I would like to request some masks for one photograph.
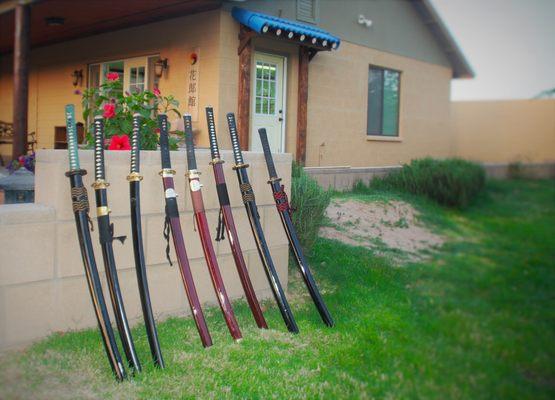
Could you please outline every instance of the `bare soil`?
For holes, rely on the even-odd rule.
[[[382,255],[390,255],[398,261],[416,261],[424,259],[432,252],[444,243],[444,239],[439,235],[431,231],[419,221],[419,213],[410,204],[400,201],[376,202],[365,202],[349,199],[334,199],[325,211],[330,222],[329,226],[325,226],[320,229],[320,236],[355,246],[362,246],[373,250]]]

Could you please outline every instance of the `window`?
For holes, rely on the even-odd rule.
[[[123,84],[123,90],[132,93],[137,93],[146,90],[151,90],[158,85],[158,79],[154,74],[154,64],[159,58],[159,56],[152,56],[148,57],[142,57],[106,62],[98,64],[93,64],[89,65],[89,87],[98,87],[106,81],[106,74],[112,72],[117,72]]]
[[[318,17],[318,0],[296,0],[297,12],[297,20],[312,23],[317,23]]]
[[[393,70],[371,66],[369,71],[368,90],[367,125],[367,135],[393,136],[394,137],[399,135],[400,72]]]
[[[256,114],[271,115],[275,115],[276,99],[276,94],[277,80],[276,75],[277,65],[275,64],[258,61],[256,63],[256,86],[255,91],[256,95],[255,112]]]

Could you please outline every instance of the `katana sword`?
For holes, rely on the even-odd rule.
[[[114,239],[120,240],[123,244],[125,237],[113,237],[114,227],[110,221],[107,194],[107,188],[109,185],[105,178],[104,149],[104,125],[102,116],[96,116],[94,119],[94,132],[95,148],[94,152],[95,162],[95,181],[92,185],[95,191],[97,218],[99,237],[110,295],[114,313],[123,348],[130,367],[138,371],[142,369],[135,350],[130,328],[128,323],[118,278],[112,243]]]
[[[243,200],[248,216],[250,224],[255,240],[260,258],[263,265],[274,296],[277,303],[283,319],[289,331],[297,334],[299,331],[273,263],[260,221],[260,217],[258,211],[253,190],[248,178],[247,169],[249,165],[244,163],[237,132],[235,117],[233,113],[227,113],[227,119],[234,156],[235,166],[233,167],[236,171]]]
[[[229,197],[222,164],[224,163],[220,156],[216,134],[213,107],[206,107],[206,116],[209,135],[211,155],[212,159],[211,164],[213,169],[217,191],[220,207],[220,212],[216,240],[218,241],[224,238],[223,224],[227,232],[228,239],[236,266],[246,297],[248,303],[258,327],[266,329],[268,328],[253,287],[241,249],[230,204]]]
[[[132,234],[135,266],[138,284],[138,287],[147,336],[152,357],[155,365],[164,369],[164,362],[159,341],[151,303],[145,264],[145,258],[143,244],[141,219],[140,196],[140,182],[143,178],[140,172],[140,144],[141,114],[137,113],[133,115],[133,126],[131,140],[131,150],[130,173],[127,177],[130,187],[130,203]]]
[[[231,303],[228,298],[211,239],[207,219],[203,202],[200,179],[199,180],[200,173],[197,168],[193,139],[191,116],[187,114],[183,116],[184,122],[185,140],[187,152],[188,173],[187,173],[195,219],[208,268],[216,295],[231,335],[236,340],[240,340],[242,335],[234,314]]]
[[[80,167],[78,152],[77,133],[75,119],[74,105],[67,105],[65,109],[69,164],[69,170],[66,174],[70,181],[72,204],[77,230],[78,240],[83,261],[86,279],[103,344],[112,370],[118,380],[124,379],[126,374],[116,342],[110,320],[94,255],[92,242],[89,227],[89,222],[93,227],[89,215],[89,203],[86,189],[83,184],[82,177],[88,172]]]
[[[162,177],[165,199],[165,220],[164,235],[168,243],[166,250],[166,255],[171,266],[171,261],[169,255],[169,233],[170,229],[172,237],[180,272],[190,306],[193,318],[197,327],[203,346],[208,347],[212,345],[212,341],[204,316],[193,279],[185,247],[179,216],[177,201],[177,195],[174,188],[174,179],[175,171],[171,169],[171,164],[169,146],[167,115],[160,114],[158,117],[158,123],[160,130],[160,140],[161,160],[162,170],[159,172]]]
[[[334,326],[333,320],[329,312],[319,291],[308,264],[305,258],[294,226],[291,217],[291,210],[288,200],[287,195],[284,190],[284,185],[281,184],[281,178],[278,177],[269,144],[265,127],[258,130],[269,174],[269,183],[271,187],[278,212],[284,229],[286,233],[297,264],[302,275],[303,279],[323,321],[328,326]]]

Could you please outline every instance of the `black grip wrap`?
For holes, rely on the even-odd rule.
[[[133,115],[133,119],[132,123],[133,127],[132,129],[131,144],[131,162],[130,173],[139,173],[140,167],[140,157],[139,153],[140,149],[140,135],[141,119],[141,115],[137,113]]]
[[[260,128],[258,130],[263,150],[270,178],[277,178],[277,174],[274,163],[267,136],[266,128]]]
[[[104,154],[104,124],[102,116],[96,116],[94,119],[94,136],[95,148],[94,152],[95,162],[95,180],[105,180]]]
[[[216,185],[217,192],[219,200],[220,205],[222,206],[226,205],[230,205],[230,203],[227,188],[226,183],[221,183]]]
[[[166,198],[166,203],[165,208],[166,216],[169,218],[178,218],[179,216],[177,201],[178,200],[174,197],[170,198]]]
[[[187,158],[188,168],[190,170],[197,170],[197,164],[195,154],[194,144],[193,137],[193,133],[191,116],[187,114],[183,116],[184,124],[185,138]]]
[[[161,158],[162,168],[167,169],[171,168],[171,165],[169,149],[168,128],[167,116],[161,113],[158,117],[158,123],[160,131],[160,142]]]
[[[213,107],[206,107],[206,113],[207,123],[209,135],[210,147],[212,159],[219,159],[220,157],[219,149],[216,134],[214,115]]]
[[[237,164],[243,164],[243,158],[240,146],[239,141],[236,124],[235,117],[233,113],[228,113],[226,116],[231,139],[234,156],[235,162]]]

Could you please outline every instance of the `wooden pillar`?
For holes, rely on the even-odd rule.
[[[238,95],[237,126],[238,134],[242,150],[248,150],[249,142],[249,125],[250,111],[251,75],[252,51],[251,39],[254,35],[254,32],[250,31],[241,24],[239,36],[240,43],[238,48],[239,62],[239,76]]]
[[[298,85],[298,99],[297,122],[296,158],[297,163],[304,165],[306,160],[306,146],[307,124],[308,83],[308,69],[310,58],[310,51],[306,46],[301,46],[299,50],[299,62]]]
[[[28,85],[29,63],[30,15],[30,6],[26,4],[18,4],[15,9],[15,24],[14,45],[13,60],[14,58],[13,77],[13,128],[14,132],[13,137],[12,156],[13,160],[22,155],[27,153],[27,134],[28,106]]]

